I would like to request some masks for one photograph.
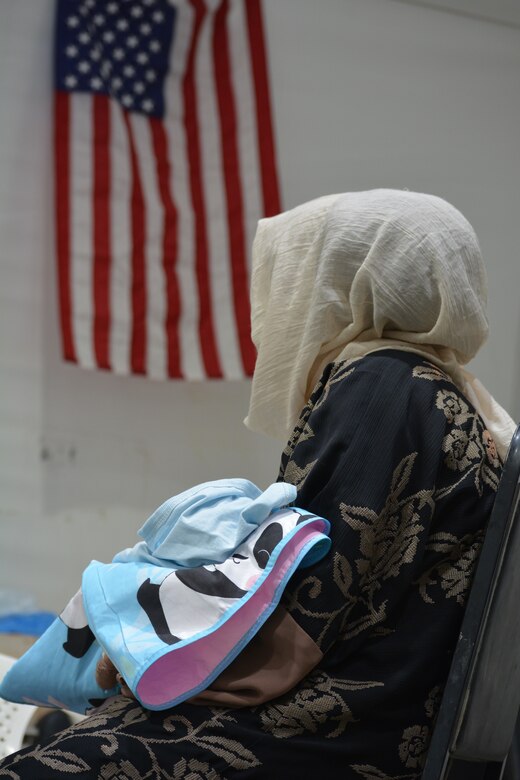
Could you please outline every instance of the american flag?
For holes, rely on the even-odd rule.
[[[61,330],[64,358],[86,367],[105,369],[121,374],[137,373],[156,378],[241,378],[252,375],[256,353],[250,339],[249,285],[251,245],[257,219],[280,211],[261,0],[58,0],[56,26],[55,144],[56,239]]]

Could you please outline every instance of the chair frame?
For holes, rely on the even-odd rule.
[[[512,622],[511,642],[505,644],[509,651],[504,649],[504,639],[507,635],[507,615],[511,616],[511,601],[516,594],[516,603],[520,603],[520,574],[515,581],[513,557],[517,551],[520,570],[520,424],[514,435],[508,452],[470,593],[423,773],[422,780],[499,780],[503,777],[508,753],[513,737],[517,715],[520,705],[520,664],[515,661],[515,654],[520,659],[520,617]],[[493,712],[500,714],[492,724]]]

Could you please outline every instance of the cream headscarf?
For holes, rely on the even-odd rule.
[[[259,223],[253,247],[253,266],[251,292],[252,337],[258,353],[246,426],[286,441],[324,368],[329,362],[357,358],[376,350],[394,348],[416,352],[447,372],[483,417],[496,442],[500,454],[504,457],[515,427],[511,418],[494,400],[478,380],[461,367],[473,357],[487,338],[486,297],[486,277],[478,242],[470,223],[452,206],[438,197],[405,191],[377,190],[324,196]]]

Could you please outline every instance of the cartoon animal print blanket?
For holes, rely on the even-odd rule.
[[[164,502],[138,532],[144,541],[117,554],[109,565],[94,561],[83,572],[82,587],[40,639],[13,666],[0,685],[0,696],[9,700],[70,709],[82,713],[120,690],[102,690],[95,681],[95,668],[104,650],[143,706],[155,710],[166,709],[204,690],[224,670],[258,631],[279,602],[284,587],[295,570],[320,560],[330,550],[329,521],[289,505],[296,498],[296,489],[287,483],[276,483],[263,492],[248,480],[234,479],[204,483]]]

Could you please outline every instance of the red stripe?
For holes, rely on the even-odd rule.
[[[122,114],[128,135],[132,181],[131,202],[131,217],[132,251],[131,263],[132,273],[132,290],[131,294],[132,306],[131,361],[131,373],[142,374],[146,373],[146,291],[145,246],[145,208],[143,192],[133,131],[128,113],[123,110]]]
[[[110,107],[108,98],[103,95],[93,95],[93,246],[94,252],[93,285],[94,311],[93,332],[95,356],[98,368],[110,369],[109,346],[110,321],[111,319],[110,306],[111,243],[110,230],[110,161],[109,157],[110,139]]]
[[[70,252],[70,115],[69,93],[58,91],[55,93],[54,108],[54,132],[55,176],[56,252],[57,256],[58,286],[61,331],[63,358],[68,361],[77,362],[72,330],[71,309]]]
[[[230,248],[234,309],[244,372],[247,377],[253,374],[255,362],[255,350],[250,338],[249,282],[247,268],[242,188],[237,140],[237,124],[235,102],[231,80],[227,20],[229,5],[228,0],[223,0],[216,14],[213,41],[213,55],[214,59],[216,88],[220,119],[221,143],[227,206],[227,217]]]
[[[195,17],[183,85],[184,106],[185,110],[184,121],[187,144],[190,175],[190,184],[195,223],[196,259],[195,259],[200,308],[199,315],[199,337],[204,365],[207,377],[219,379],[222,375],[214,333],[212,305],[209,283],[209,260],[205,202],[202,184],[199,132],[199,124],[196,100],[195,75],[195,56],[202,23],[205,15],[205,8],[202,0],[189,0],[195,12]]]
[[[178,330],[181,311],[181,305],[179,289],[176,272],[176,266],[178,255],[178,214],[170,191],[171,171],[167,138],[163,124],[160,119],[150,118],[150,126],[154,151],[159,192],[163,206],[163,237],[162,241],[163,257],[163,265],[166,283],[167,309],[165,328],[167,337],[168,363],[168,376],[174,378],[182,378],[182,372],[180,358],[180,347]]]
[[[264,211],[264,216],[271,216],[280,212],[281,207],[276,165],[276,159],[269,89],[265,42],[261,6],[261,0],[246,0],[245,5],[246,11],[255,93],[258,142],[261,168]]]

